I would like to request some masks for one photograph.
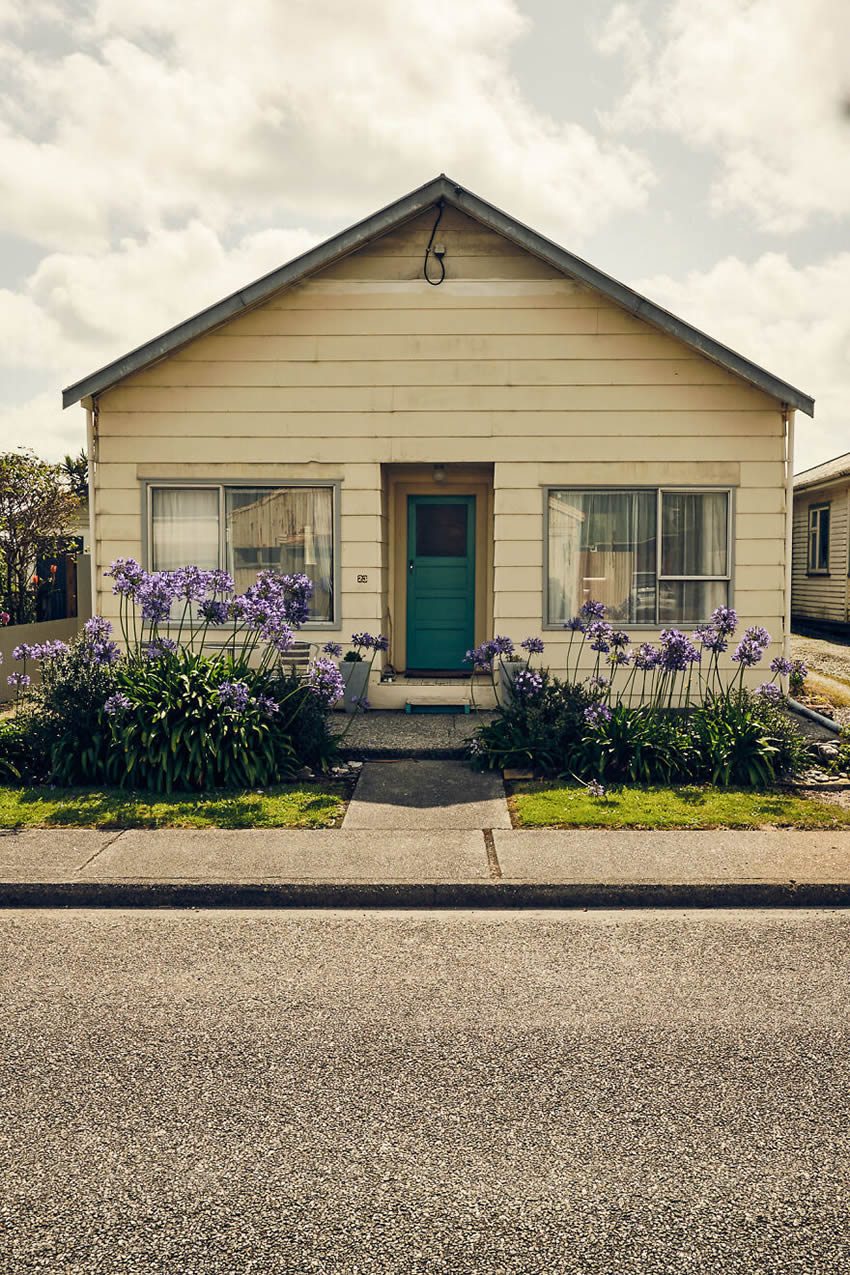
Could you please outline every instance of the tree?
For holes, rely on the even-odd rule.
[[[88,459],[85,449],[81,449],[79,453],[75,458],[66,453],[60,467],[67,485],[72,493],[82,502],[87,501],[89,493],[88,486]]]
[[[68,526],[80,507],[80,498],[67,488],[63,467],[40,460],[29,448],[0,454],[0,553],[2,557],[2,580],[5,610],[9,612],[14,623],[26,623],[35,619],[37,592],[48,583],[37,580],[36,567],[38,556],[48,552],[60,552],[69,546]]]

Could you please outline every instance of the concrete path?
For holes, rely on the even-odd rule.
[[[0,835],[0,906],[258,906],[562,907],[707,906],[850,906],[850,831],[662,832],[487,828],[405,828],[321,830],[173,830],[109,832],[61,829],[24,830]],[[493,811],[486,799],[461,808]]]
[[[406,759],[382,762],[368,762],[364,765],[342,826],[345,831],[357,829],[449,831],[479,829],[510,829],[511,823],[501,777],[493,772],[478,773],[459,761]]]

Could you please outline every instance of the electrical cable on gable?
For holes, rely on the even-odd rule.
[[[445,254],[445,249],[444,245],[438,245],[432,250],[439,263],[441,272],[439,280],[430,278],[428,272],[428,259],[431,252],[436,232],[442,216],[444,204],[442,198],[437,203],[438,211],[425,254],[423,269],[423,275],[426,281],[432,286],[439,286],[445,278],[445,267],[443,259]]]

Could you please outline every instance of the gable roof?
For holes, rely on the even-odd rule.
[[[846,476],[850,476],[850,453],[846,453],[801,472],[794,477],[794,491],[801,490]]]
[[[360,248],[442,200],[507,238],[557,269],[589,285],[627,311],[677,339],[779,401],[814,416],[814,399],[805,394],[514,219],[443,174],[296,258],[64,389],[63,407],[104,390],[281,290]]]

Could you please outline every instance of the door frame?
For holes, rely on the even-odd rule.
[[[493,465],[445,464],[445,481],[434,482],[432,465],[387,464],[383,468],[383,489],[386,501],[388,554],[387,626],[391,644],[388,657],[396,671],[403,672],[407,665],[407,566],[408,562],[407,499],[408,495],[474,495],[476,499],[475,526],[475,575],[474,644],[478,645],[491,635],[493,618]]]

